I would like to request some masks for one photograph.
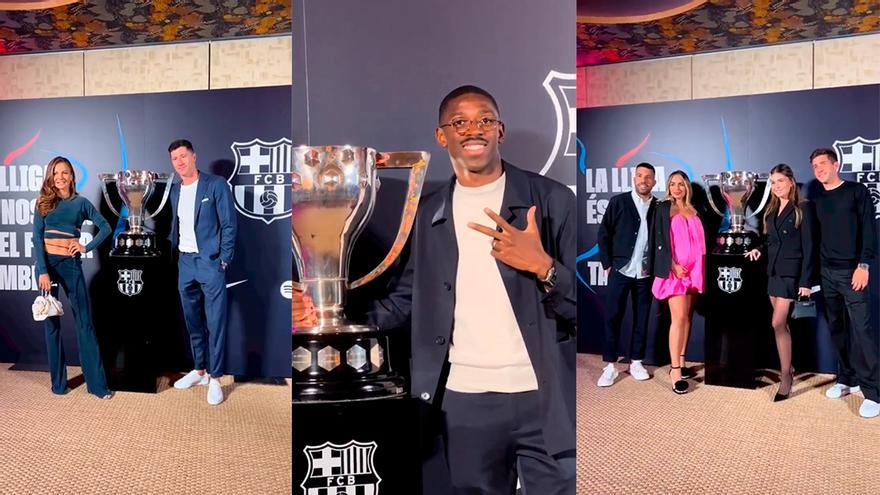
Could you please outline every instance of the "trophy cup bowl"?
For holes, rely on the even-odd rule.
[[[157,257],[161,255],[158,249],[156,234],[144,226],[144,218],[153,218],[165,206],[171,187],[171,175],[166,173],[160,173],[144,170],[126,170],[111,174],[99,174],[104,198],[108,206],[115,215],[119,217],[123,216],[111,200],[108,190],[108,184],[115,183],[117,192],[128,212],[128,223],[129,229],[119,234],[110,253],[113,257]],[[165,187],[160,205],[153,213],[147,213],[145,208],[148,200],[154,191],[156,183],[164,183]]]
[[[404,395],[404,381],[391,365],[388,334],[374,326],[355,324],[346,319],[343,310],[347,291],[365,284],[382,274],[398,257],[411,231],[430,155],[421,151],[380,153],[371,148],[351,146],[300,146],[293,149],[292,206],[292,246],[299,279],[294,286],[312,298],[317,314],[316,326],[294,328],[292,354],[293,402],[326,402],[377,399]],[[377,267],[356,281],[349,281],[349,263],[355,241],[372,215],[379,183],[377,170],[388,168],[410,168],[408,189],[399,229],[391,249]]]
[[[724,216],[723,210],[728,210],[730,219],[730,227],[716,236],[716,246],[712,252],[726,254],[743,254],[759,243],[757,233],[746,230],[745,225],[745,220],[754,216],[763,209],[769,196],[770,188],[766,183],[770,177],[765,173],[758,174],[746,171],[726,171],[718,174],[703,175],[703,180],[708,189],[714,185],[718,187],[727,207],[719,209],[716,205],[710,192],[707,190],[709,206],[720,216]],[[759,181],[765,181],[763,196],[760,204],[749,216],[745,215],[748,202],[755,189],[755,184]]]

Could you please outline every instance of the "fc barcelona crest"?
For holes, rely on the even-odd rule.
[[[381,479],[376,472],[374,464],[374,457],[377,446],[376,442],[361,443],[353,440],[341,445],[326,442],[317,446],[306,446],[304,450],[308,463],[305,478],[300,486],[303,488],[305,495],[379,495],[379,486]]]
[[[232,189],[235,206],[239,213],[247,217],[261,220],[268,224],[275,220],[289,217],[291,213],[291,174],[292,170],[291,159],[292,143],[290,139],[283,138],[273,142],[265,142],[257,138],[247,142],[234,142],[231,147],[235,157],[235,170],[228,181]]]
[[[572,73],[563,73],[551,69],[543,82],[543,86],[553,104],[556,122],[556,134],[553,149],[539,173],[544,176],[554,163],[561,158],[565,161],[565,157],[569,157],[573,165],[577,147],[576,142],[576,75]],[[562,167],[569,166],[563,162]]]
[[[719,274],[717,279],[718,287],[724,292],[732,294],[740,290],[742,286],[741,267],[723,267],[718,267]]]
[[[142,277],[142,270],[132,269],[123,269],[118,271],[119,277],[117,284],[119,292],[129,297],[138,295],[143,290],[144,284]]]

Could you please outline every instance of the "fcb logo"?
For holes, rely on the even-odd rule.
[[[117,286],[120,293],[129,297],[137,295],[143,290],[144,283],[142,279],[142,270],[132,269],[124,269],[122,270],[118,270],[119,278],[117,282]]]
[[[275,220],[289,217],[291,213],[291,156],[292,144],[290,139],[284,138],[273,142],[265,142],[259,139],[254,139],[248,142],[234,142],[231,147],[235,157],[235,171],[228,180],[232,189],[235,206],[239,212],[246,217],[263,220],[267,225]]]
[[[845,141],[837,140],[832,145],[838,155],[840,167],[839,173],[850,179],[863,184],[868,188],[874,207],[875,219],[880,219],[880,139],[872,140],[859,137]]]
[[[551,70],[543,82],[543,86],[553,103],[557,126],[554,144],[553,148],[546,162],[539,173],[543,176],[560,157],[568,157],[575,158],[577,149],[576,138],[576,75]]]
[[[376,472],[374,464],[374,457],[377,446],[376,442],[361,443],[353,440],[343,445],[338,445],[328,442],[315,446],[307,446],[303,449],[308,462],[305,478],[301,485],[306,495],[379,495],[379,485],[381,479]]]
[[[732,294],[740,290],[742,286],[742,281],[741,274],[742,268],[738,267],[722,267],[718,267],[719,274],[717,280],[719,288],[724,292]]]

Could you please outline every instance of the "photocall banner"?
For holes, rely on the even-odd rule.
[[[223,176],[229,182],[238,216],[235,257],[228,270],[229,320],[226,359],[226,373],[258,377],[289,377],[290,279],[290,149],[291,95],[289,86],[154,94],[9,101],[0,102],[0,308],[0,362],[40,365],[46,362],[42,323],[33,321],[30,309],[37,290],[32,249],[33,212],[47,162],[55,155],[67,156],[75,168],[78,192],[94,204],[118,232],[119,220],[106,206],[98,175],[137,168],[173,174],[167,147],[172,140],[182,137],[193,142],[200,170]],[[136,291],[132,283],[121,283],[113,273],[96,279],[96,275],[109,269],[104,262],[111,246],[110,239],[84,257],[83,264],[97,326],[106,308],[108,291]],[[175,286],[171,307],[144,307],[130,319],[161,313],[164,321],[176,329],[177,338],[162,345],[162,364],[183,370],[191,365],[188,342]],[[79,364],[73,319],[69,310],[61,320],[68,364]],[[170,204],[154,220],[146,222],[164,239],[170,228]],[[126,320],[102,323],[115,328],[96,328],[101,331],[125,332]],[[83,226],[83,244],[94,236],[95,226]],[[163,187],[159,185],[150,206],[156,208]],[[144,273],[139,283],[151,284],[149,274]],[[176,271],[177,265],[169,260],[166,269]]]
[[[684,170],[699,189],[705,189],[700,176],[730,170],[766,172],[779,163],[791,165],[806,197],[818,185],[812,172],[809,156],[813,149],[824,147],[836,149],[840,158],[842,178],[861,183],[870,189],[878,219],[880,215],[880,122],[877,111],[880,100],[880,86],[864,86],[678,102],[585,109],[577,111],[578,158],[577,181],[579,227],[578,269],[579,285],[579,322],[591,322],[579,326],[579,351],[601,353],[607,278],[599,260],[597,232],[608,201],[613,195],[630,192],[635,164],[645,161],[655,165],[657,180],[654,196],[664,198],[667,178],[674,170]],[[812,353],[814,370],[836,373],[837,361],[825,319],[819,316],[805,334],[794,332],[795,357],[807,347]],[[704,329],[703,318],[698,312],[695,316],[688,351],[689,359],[703,360]],[[663,356],[665,343],[654,339],[658,318],[651,318],[646,360],[651,363],[657,355]],[[703,204],[700,212],[705,224],[716,230],[721,220]],[[875,296],[871,311],[873,324],[877,324],[880,304]],[[720,274],[706,274],[706,284],[725,283]],[[628,316],[623,327],[622,343],[629,339],[630,320]],[[871,290],[877,293],[876,265],[871,272]],[[750,308],[729,308],[730,311],[746,311]]]

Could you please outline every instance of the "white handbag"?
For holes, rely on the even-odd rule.
[[[51,316],[60,316],[64,314],[63,308],[61,302],[59,301],[47,291],[41,291],[41,294],[36,297],[32,306],[33,317],[35,321],[42,321]]]

